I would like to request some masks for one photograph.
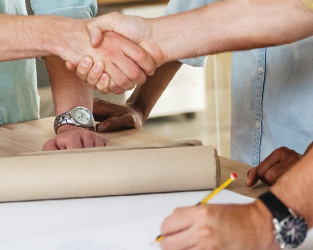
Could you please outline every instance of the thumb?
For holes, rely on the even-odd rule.
[[[94,47],[98,46],[103,39],[103,35],[102,33],[106,31],[114,31],[113,26],[114,21],[116,16],[120,14],[118,13],[111,13],[96,18],[91,21],[87,24],[87,29],[89,33],[90,37],[91,45]]]
[[[66,66],[68,70],[71,70],[69,71],[75,70],[76,66],[71,62],[70,61],[66,61]]]
[[[257,170],[255,166],[254,168],[250,169],[247,176],[246,185],[247,187],[251,187],[256,184],[259,179],[258,175],[257,174]]]
[[[103,34],[101,29],[97,26],[92,26],[94,27],[88,28],[88,29],[90,36],[90,40],[92,47],[96,47],[99,46],[103,39]]]
[[[98,127],[98,131],[101,132],[107,132],[125,129],[132,129],[136,127],[135,120],[133,114],[127,113],[124,114],[118,117],[113,117],[106,120],[100,123]]]

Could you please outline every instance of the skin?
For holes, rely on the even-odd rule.
[[[86,63],[88,67],[95,62],[95,69],[98,61],[102,62],[99,70],[105,70],[110,79],[104,79],[103,82],[110,81],[110,88],[102,91],[111,91],[118,94],[135,85],[144,83],[146,78],[145,74],[151,75],[155,69],[155,63],[151,57],[146,51],[123,38],[118,38],[110,33],[106,34],[97,48],[90,47],[89,36],[87,30],[87,24],[90,20],[76,20],[62,17],[52,16],[17,16],[4,14],[0,14],[0,28],[4,31],[0,37],[0,61],[16,60],[21,59],[48,56],[53,55],[61,57],[64,61],[71,61],[75,66],[86,55],[91,56],[93,60]],[[111,50],[104,46],[108,41],[123,39],[120,47],[116,44],[111,44],[116,47]],[[91,86],[94,87],[94,82],[91,78]],[[13,36],[15,41],[11,42]],[[118,47],[120,51],[115,51]]]
[[[165,236],[160,244],[162,249],[180,250],[185,249],[199,250],[224,249],[254,249],[258,250],[273,249],[280,249],[278,244],[274,243],[272,216],[269,211],[260,200],[256,200],[254,203],[246,205],[203,205],[176,209],[173,213],[162,222],[161,233]],[[300,215],[306,219],[309,228],[313,228],[313,213],[312,209],[313,202],[311,198],[313,194],[311,169],[313,160],[313,152],[311,149],[307,155],[277,181],[270,190],[288,207],[292,208],[295,213]]]
[[[259,180],[266,184],[273,185],[278,179],[281,176],[295,165],[304,155],[299,154],[293,150],[289,149],[285,147],[280,147],[282,148],[277,149],[271,153],[268,157],[257,166],[249,170],[247,174],[246,186],[251,187],[256,184]]]
[[[87,108],[92,112],[93,105],[92,100],[93,96],[92,89],[81,80],[78,77],[75,73],[67,70],[62,59],[54,56],[49,56],[44,58],[49,75],[52,92],[55,111],[55,114],[58,115],[76,106],[83,106]],[[110,145],[110,142],[101,135],[85,129],[69,125],[62,125],[57,131],[56,137],[46,142],[43,146],[43,151],[54,150],[58,150],[78,148],[99,147]]]
[[[103,31],[114,31],[124,36],[138,44],[149,52],[158,65],[181,58],[186,58],[229,51],[271,46],[292,42],[313,35],[313,13],[298,0],[268,0],[264,1],[256,0],[245,1],[241,0],[229,0],[215,3],[192,11],[155,19],[148,19],[123,16],[117,13],[100,17],[88,25],[92,45],[97,47],[101,40]],[[279,245],[274,243],[272,217],[268,210],[261,201],[257,200],[253,203],[248,205],[207,205],[178,209],[163,222],[161,232],[164,236],[161,245],[162,249],[180,250],[239,249],[279,249]],[[313,152],[311,149],[307,155],[296,163],[294,167],[281,176],[273,186],[271,190],[284,204],[306,219],[309,227],[313,227],[313,202],[311,198],[313,194],[311,167],[313,160]]]
[[[96,18],[87,25],[90,33],[92,46],[97,46],[102,39],[104,31],[113,31],[122,35],[139,45],[151,54],[158,66],[166,62],[177,60],[183,58],[187,58],[222,52],[272,46],[289,43],[299,40],[312,35],[313,33],[312,21],[313,17],[312,12],[300,0],[279,0],[275,1],[271,0],[229,0],[225,1],[221,1],[190,11],[158,18],[148,19],[132,16],[125,16],[118,13],[113,13]]]
[[[144,121],[148,118],[151,111],[159,98],[181,66],[181,62],[171,62],[158,68],[153,76],[148,77],[146,83],[143,85],[137,86],[125,105],[121,105],[112,103],[99,99],[94,99],[94,113],[95,119],[101,121],[97,129],[101,132],[106,132],[129,128],[141,128]]]
[[[152,74],[155,66],[154,62],[149,54],[141,48],[123,37],[112,32],[107,32],[97,49],[91,47],[89,41],[89,37],[86,26],[88,20],[76,20],[67,18],[52,16],[17,16],[0,14],[0,26],[3,31],[0,37],[0,61],[14,60],[37,57],[44,57],[49,74],[53,95],[53,99],[55,107],[55,114],[58,115],[76,106],[83,106],[92,111],[93,106],[92,99],[92,89],[84,82],[88,82],[94,89],[96,84],[104,92],[122,93],[127,89],[131,89],[137,84],[141,84],[146,81],[146,74]],[[62,126],[58,131],[56,137],[48,142],[43,146],[43,150],[49,150],[88,147],[101,146],[110,145],[109,141],[94,132],[72,126]],[[102,73],[105,69],[111,76],[106,78],[102,77],[95,79],[92,74],[82,80],[75,73],[68,71],[64,64],[64,60],[70,60],[76,63],[85,55],[89,55],[93,56],[93,60],[90,59],[84,62],[87,68],[91,67],[96,71]],[[11,42],[13,36],[15,42]]]

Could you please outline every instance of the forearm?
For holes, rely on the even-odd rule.
[[[89,41],[84,21],[71,19],[62,17],[50,16],[16,16],[4,14],[0,14],[0,28],[1,32],[0,39],[0,61],[4,61],[22,59],[53,55],[62,56],[63,59],[72,60],[78,62],[81,57],[79,49],[70,51],[72,39],[78,36],[81,40],[85,40],[88,45]]]
[[[312,181],[313,177],[312,173],[313,163],[313,150],[310,150],[303,159],[298,162],[295,167],[294,167],[281,177],[276,184],[272,187],[272,191],[279,197],[286,206],[291,208],[298,214],[302,215],[307,221],[310,228],[313,228],[313,199],[312,201],[313,192]]]
[[[163,65],[159,68],[158,68],[153,76],[147,78],[147,80],[145,84],[137,86],[133,93],[127,101],[127,103],[131,105],[140,110],[143,116],[143,122],[148,118],[151,111],[162,94],[167,87],[170,82],[180,68],[182,64],[176,60],[175,62],[171,62]]]
[[[45,61],[49,75],[53,95],[53,99],[55,110],[55,114],[58,115],[76,106],[83,106],[87,108],[92,112],[93,108],[93,94],[92,90],[88,85],[78,78],[75,72],[69,71],[67,70],[63,61],[57,57],[51,56],[45,58]]]
[[[217,2],[195,10],[174,15],[153,19],[149,19],[149,24],[152,29],[152,40],[156,42],[163,52],[166,61],[176,60],[180,58],[186,58],[209,54],[213,54],[224,51],[231,51],[271,46],[292,42],[309,36],[313,34],[313,12],[306,7],[300,0],[238,0],[227,0]]]

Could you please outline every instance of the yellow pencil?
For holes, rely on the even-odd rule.
[[[217,194],[223,189],[227,187],[231,182],[237,178],[237,174],[236,173],[232,173],[228,179],[222,184],[217,188],[213,190],[210,194],[200,201],[197,205],[204,204],[205,204]],[[163,235],[159,235],[151,245],[157,242],[159,242],[163,239]]]

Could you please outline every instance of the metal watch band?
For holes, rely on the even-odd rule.
[[[273,216],[275,218],[279,221],[281,221],[285,218],[289,216],[291,214],[289,210],[271,191],[269,191],[259,196],[259,198],[266,206],[269,210]]]
[[[66,124],[84,128],[88,130],[95,131],[96,131],[96,128],[93,116],[87,108],[79,106],[77,106],[73,108],[56,117],[54,123],[54,129],[56,134],[58,129],[61,126]],[[81,124],[77,122],[76,121],[72,113],[76,111],[74,110],[81,109],[87,111],[87,112],[90,116],[91,120],[90,119],[90,124]]]

